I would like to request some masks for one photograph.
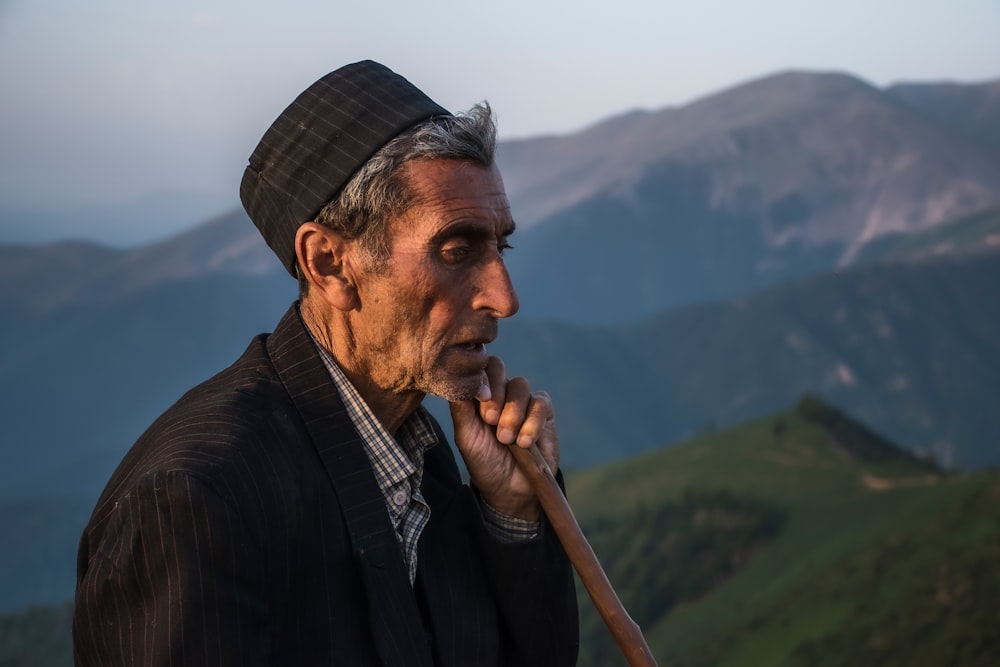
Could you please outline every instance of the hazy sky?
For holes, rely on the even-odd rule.
[[[1000,77],[1000,0],[845,0],[829,3],[782,0],[730,1],[608,0],[604,2],[523,0],[484,3],[437,0],[410,2],[274,1],[0,0],[0,204],[5,207],[69,210],[74,207],[128,201],[153,193],[202,193],[206,207],[237,205],[238,184],[246,158],[269,123],[297,93],[328,71],[348,62],[373,57],[405,76],[446,107],[458,110],[487,97],[498,112],[502,138],[569,132],[625,110],[682,104],[730,85],[787,68],[848,71],[880,86],[902,80],[981,81]]]

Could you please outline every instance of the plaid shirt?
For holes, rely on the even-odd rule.
[[[430,415],[422,405],[402,424],[395,438],[387,431],[343,372],[331,354],[313,338],[320,356],[345,404],[349,416],[362,439],[363,444],[385,502],[389,516],[397,537],[404,562],[408,567],[411,586],[415,581],[417,566],[417,547],[420,535],[430,518],[431,511],[424,499],[420,489],[423,473],[425,452],[436,444],[437,440]],[[504,542],[516,542],[534,539],[538,534],[540,522],[528,521],[500,513],[484,502],[480,501],[486,527],[493,536]]]

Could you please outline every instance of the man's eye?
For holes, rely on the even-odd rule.
[[[467,245],[450,245],[442,248],[441,253],[442,258],[446,263],[453,264],[458,264],[469,258],[472,253],[472,248]]]
[[[504,252],[513,247],[505,240],[498,240],[495,245],[492,241],[483,240],[483,241],[448,243],[442,246],[439,252],[443,261],[448,264],[458,264],[468,262],[477,261],[482,258],[492,255],[494,246],[498,255],[503,256]]]

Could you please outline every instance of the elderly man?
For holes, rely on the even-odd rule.
[[[102,495],[81,540],[74,628],[77,665],[573,665],[578,641],[576,602],[569,563],[509,450],[536,443],[554,470],[559,460],[551,401],[520,378],[508,379],[503,363],[484,349],[496,336],[498,319],[514,315],[519,305],[502,257],[514,227],[500,174],[493,161],[495,127],[487,105],[453,116],[403,78],[370,60],[340,68],[309,87],[276,120],[253,152],[240,189],[249,216],[290,273],[299,278],[300,297],[269,336],[258,336],[235,364],[189,392],[154,423],[127,454]],[[428,392],[449,400],[456,442],[471,482],[463,486],[453,454],[438,425],[420,404]]]

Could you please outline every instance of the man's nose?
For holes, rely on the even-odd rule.
[[[496,318],[505,318],[513,315],[519,310],[519,301],[517,295],[503,259],[498,255],[492,259],[484,269],[479,281],[479,285],[473,305],[475,309],[489,309]]]

